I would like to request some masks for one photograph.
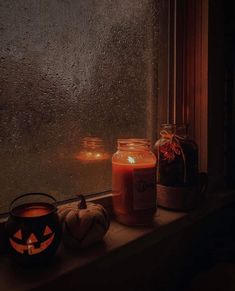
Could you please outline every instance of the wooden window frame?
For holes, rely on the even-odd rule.
[[[189,135],[197,142],[199,149],[199,171],[208,172],[209,184],[208,193],[215,193],[215,190],[222,190],[226,188],[225,182],[226,174],[225,147],[224,138],[225,134],[224,121],[224,99],[225,95],[224,68],[224,5],[223,1],[217,0],[170,0],[171,12],[171,58],[173,59],[171,67],[170,76],[172,85],[170,98],[171,122],[184,123],[189,124]]]
[[[190,1],[184,0],[182,1],[174,1],[174,28],[174,42],[173,49],[174,58],[172,78],[173,78],[173,93],[174,105],[172,107],[174,118],[177,122],[189,124],[189,135],[196,140],[199,148],[199,167],[201,171],[208,172],[208,83],[208,7],[209,1],[205,0],[192,0]]]

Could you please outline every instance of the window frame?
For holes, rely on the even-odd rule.
[[[199,170],[208,174],[209,181],[208,186],[208,193],[215,193],[215,191],[226,189],[226,161],[225,154],[227,149],[225,144],[226,134],[225,117],[226,113],[225,104],[225,52],[227,44],[223,34],[226,30],[224,17],[226,9],[230,9],[221,0],[169,0],[171,19],[171,48],[170,53],[173,59],[170,69],[170,76],[172,85],[170,98],[171,122],[186,123],[190,125],[189,130],[189,135],[197,142],[199,150]]]
[[[219,71],[223,63],[218,61],[215,51],[222,53],[221,46],[215,49],[216,37],[211,37],[209,33],[216,34],[216,28],[213,28],[222,5],[219,0],[214,1],[210,0],[167,0],[169,21],[168,26],[169,33],[168,34],[168,81],[167,79],[168,89],[163,83],[164,89],[164,94],[167,98],[169,115],[168,118],[170,122],[176,121],[179,123],[184,122],[190,124],[189,132],[191,137],[196,140],[199,148],[199,167],[200,171],[207,172],[210,179],[210,183],[209,192],[213,192],[219,186],[224,185],[224,158],[221,154],[219,158],[215,159],[215,152],[211,153],[207,150],[213,146],[216,142],[219,148],[224,149],[223,139],[218,140],[218,136],[223,133],[223,126],[220,131],[214,130],[209,130],[213,124],[215,114],[220,117],[220,122],[223,122],[223,116],[217,115],[221,110],[221,102],[223,102],[221,95],[223,87],[222,81],[220,80],[221,74],[213,77],[213,73]],[[86,195],[86,199],[92,201],[97,201],[106,206],[112,213],[111,191],[105,191],[97,194]],[[59,204],[70,202],[79,198],[74,198],[60,202]],[[214,105],[214,99],[218,101]],[[222,28],[219,32],[222,34]],[[222,20],[218,22],[221,24]]]
[[[209,5],[209,0],[195,0],[189,1],[169,0],[174,3],[174,33],[174,39],[173,52],[174,58],[172,78],[173,78],[173,104],[172,109],[173,121],[177,121],[177,123],[184,123],[189,124],[189,135],[197,142],[199,150],[199,169],[204,172],[208,172],[208,96],[208,35],[209,29],[208,25]]]

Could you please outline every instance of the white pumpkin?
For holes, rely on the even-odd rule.
[[[87,247],[102,239],[106,233],[109,228],[110,224],[109,216],[106,210],[102,205],[89,202],[86,202],[84,196],[80,195],[81,202],[77,203],[72,203],[61,206],[58,210],[59,217],[62,224],[63,232],[63,239],[64,245],[72,249]]]

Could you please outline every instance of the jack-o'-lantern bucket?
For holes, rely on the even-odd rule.
[[[9,250],[17,260],[24,264],[35,264],[46,261],[54,255],[59,245],[61,237],[61,228],[58,217],[57,212],[56,202],[55,198],[50,195],[42,193],[29,193],[22,195],[13,200],[10,206],[10,210],[8,219],[6,223],[6,231],[8,236]]]

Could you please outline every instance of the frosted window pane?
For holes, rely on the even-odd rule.
[[[8,204],[15,196],[27,192],[46,192],[54,194],[59,200],[69,198],[78,193],[96,192],[111,189],[111,167],[110,156],[115,150],[117,137],[148,137],[154,141],[156,137],[157,103],[157,47],[159,3],[153,0],[127,0],[123,1],[103,0],[55,0],[33,1],[19,0],[6,1],[0,0],[0,38],[1,42],[0,63],[0,181],[1,188],[0,211],[7,210]],[[98,137],[99,150],[97,150],[98,156],[94,162],[94,141],[89,141],[89,137]],[[84,153],[84,148],[89,147],[88,153]],[[92,158],[87,158],[86,154]]]

